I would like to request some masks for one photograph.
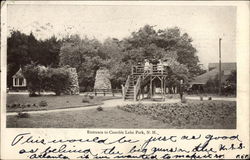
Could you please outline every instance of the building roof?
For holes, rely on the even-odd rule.
[[[224,70],[236,70],[236,62],[229,62],[225,63],[221,63],[221,69]],[[219,68],[219,63],[209,63],[208,65],[208,69],[211,70],[217,68]]]
[[[209,67],[214,68],[205,73],[196,77],[195,78],[190,84],[206,84],[209,79],[214,79],[219,73],[219,64],[217,63],[209,63]],[[236,70],[236,63],[222,63],[221,66],[222,71],[229,70],[231,71]],[[227,76],[223,75],[222,78],[222,82],[223,82],[229,77]]]
[[[16,72],[17,73],[13,75],[12,78],[24,78],[23,72],[21,68]]]

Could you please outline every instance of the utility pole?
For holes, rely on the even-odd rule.
[[[221,83],[222,79],[222,77],[221,73],[222,75],[221,70],[221,42],[222,38],[219,38],[219,95],[221,95],[221,85],[222,81]]]

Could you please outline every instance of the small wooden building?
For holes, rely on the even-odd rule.
[[[13,81],[13,89],[26,89],[27,85],[27,83],[26,79],[23,74],[21,67],[12,77]]]

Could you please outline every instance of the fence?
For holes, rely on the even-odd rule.
[[[114,95],[120,93],[122,94],[122,89],[94,89],[94,93],[96,97],[98,94],[103,94],[101,95],[106,96],[108,94],[112,94],[112,96],[116,96]]]

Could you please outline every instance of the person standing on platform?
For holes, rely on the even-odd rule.
[[[161,59],[160,58],[158,65],[157,63],[157,68],[158,72],[162,72],[164,69],[163,63]]]
[[[144,73],[151,71],[150,70],[150,64],[148,59],[145,59],[144,69]]]

